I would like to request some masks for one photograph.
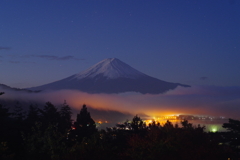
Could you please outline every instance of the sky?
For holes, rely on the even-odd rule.
[[[240,0],[234,0],[162,0],[68,0],[0,0],[0,83],[13,87],[22,88],[31,87],[45,84],[62,79],[85,70],[100,61],[107,58],[117,58],[138,70],[153,77],[166,81],[192,85],[222,86],[240,86],[239,62],[240,58]]]

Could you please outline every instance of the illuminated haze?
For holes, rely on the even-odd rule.
[[[74,90],[66,90],[47,92],[19,94],[19,92],[8,92],[4,95],[1,96],[1,98],[6,99],[14,99],[45,102],[49,101],[56,105],[62,104],[65,99],[67,102],[74,110],[79,111],[84,103],[90,108],[106,111],[116,111],[122,113],[122,119],[120,118],[119,120],[125,120],[123,115],[131,116],[137,114],[142,115],[146,115],[152,117],[156,116],[169,115],[189,114],[200,115],[221,116],[240,118],[240,111],[239,107],[240,103],[240,87],[223,87],[201,86],[194,86],[189,88],[178,87],[176,90],[170,91],[164,94],[153,95],[149,94],[141,94],[132,92],[119,94],[89,94]],[[102,114],[108,114],[106,112]]]

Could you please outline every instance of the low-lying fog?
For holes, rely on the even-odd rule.
[[[37,102],[43,104],[48,101],[52,103],[56,106],[60,106],[66,100],[67,104],[73,109],[73,119],[75,119],[77,114],[82,107],[83,104],[86,104],[93,118],[97,120],[99,119],[111,121],[123,121],[127,119],[130,119],[137,114],[141,117],[151,117],[165,115],[174,115],[185,114],[200,115],[223,116],[233,118],[240,118],[240,87],[230,87],[208,86],[193,86],[190,88],[179,87],[176,89],[163,94],[156,94],[158,95],[131,93],[133,92],[117,94],[91,94],[85,93],[75,90],[70,90],[52,91],[36,93],[28,93],[17,91],[8,91],[0,90],[5,92],[5,94],[0,96],[1,103],[4,103],[9,100],[31,103]],[[8,107],[14,107],[4,104]]]

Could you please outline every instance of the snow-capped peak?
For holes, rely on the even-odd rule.
[[[146,76],[146,75],[136,70],[130,66],[116,58],[108,58],[98,63],[86,70],[75,75],[75,78],[79,79],[86,78],[91,78],[101,75],[107,78],[108,79],[124,78],[128,78],[135,79],[142,76]]]

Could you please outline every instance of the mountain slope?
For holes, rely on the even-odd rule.
[[[6,92],[13,91],[28,92],[29,93],[33,92],[37,92],[39,91],[34,91],[26,89],[22,89],[16,88],[11,87],[4,84],[0,84],[0,92]]]
[[[130,66],[119,60],[115,58],[110,58],[102,61],[84,71],[61,80],[41,86],[30,88],[28,89],[35,90],[50,90],[71,89],[78,90],[89,93],[111,93],[134,92],[139,92],[145,94],[147,93],[152,94],[156,94],[163,93],[169,90],[175,89],[178,86],[186,87],[190,87],[190,86],[177,83],[172,83],[163,81],[149,76],[145,74],[138,71]]]
[[[146,75],[140,72],[128,65],[118,59],[114,58],[108,58],[98,63],[86,70],[76,75],[75,77],[79,79],[86,78],[93,78],[101,74],[109,79],[124,78],[129,78],[133,79],[142,76]]]

